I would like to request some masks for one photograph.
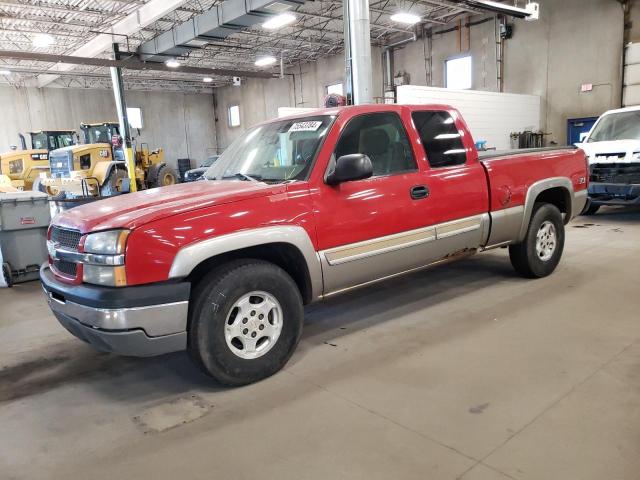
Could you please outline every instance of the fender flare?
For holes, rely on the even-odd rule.
[[[566,219],[566,223],[575,216],[573,211],[574,207],[574,192],[573,185],[570,179],[566,177],[553,177],[535,182],[528,188],[525,200],[523,219],[518,238],[518,243],[524,240],[533,212],[535,201],[540,194],[547,190],[554,188],[561,188],[567,192],[568,196],[568,201]]]
[[[236,232],[215,237],[185,246],[179,250],[172,263],[169,273],[169,278],[183,278],[187,276],[201,263],[218,255],[246,248],[277,243],[289,244],[298,249],[305,259],[311,284],[312,302],[323,295],[323,279],[320,258],[310,238],[305,229],[299,226],[284,225],[278,226],[264,227]]]

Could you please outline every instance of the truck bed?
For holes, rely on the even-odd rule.
[[[526,154],[539,153],[548,151],[559,150],[575,150],[578,148],[574,146],[568,146],[564,147],[550,147],[536,148],[520,149],[498,150],[478,151],[478,158],[482,161],[497,158],[515,155],[522,155]]]

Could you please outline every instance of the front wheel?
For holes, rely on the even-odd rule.
[[[237,386],[255,382],[272,375],[281,369],[293,354],[301,335],[304,317],[302,299],[296,284],[286,272],[276,265],[260,260],[238,260],[226,264],[210,273],[200,281],[193,294],[193,307],[190,311],[188,339],[188,350],[191,357],[204,371],[223,384]]]
[[[521,275],[527,278],[540,278],[550,275],[556,268],[561,258],[564,246],[565,234],[563,219],[561,212],[556,206],[549,204],[536,204],[523,242],[509,247],[510,260],[515,270]]]

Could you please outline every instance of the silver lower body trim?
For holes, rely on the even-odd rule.
[[[47,293],[47,300],[52,311],[74,319],[83,325],[95,329],[109,331],[143,330],[147,336],[152,337],[164,336],[186,331],[187,327],[188,301],[130,308],[112,309],[102,309],[90,307],[67,301],[59,301]]]

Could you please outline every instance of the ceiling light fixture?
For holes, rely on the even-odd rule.
[[[37,48],[45,48],[50,46],[56,43],[55,38],[48,34],[42,33],[35,35],[32,41],[33,46]]]
[[[262,27],[266,29],[277,29],[283,27],[292,23],[296,21],[296,16],[291,13],[283,13],[269,19],[262,24]]]
[[[10,75],[12,72],[9,70],[0,70],[0,75]]]
[[[165,62],[165,65],[170,68],[176,68],[180,67],[181,63],[174,59],[170,59]]]
[[[414,14],[406,12],[400,12],[390,16],[390,19],[395,22],[405,24],[412,25],[420,22],[421,18],[419,15]]]
[[[259,67],[267,66],[273,64],[277,61],[275,57],[270,56],[266,56],[260,58],[255,61],[255,65]]]
[[[211,77],[204,77],[203,80],[203,82],[207,83],[211,83],[213,82],[213,78]]]

